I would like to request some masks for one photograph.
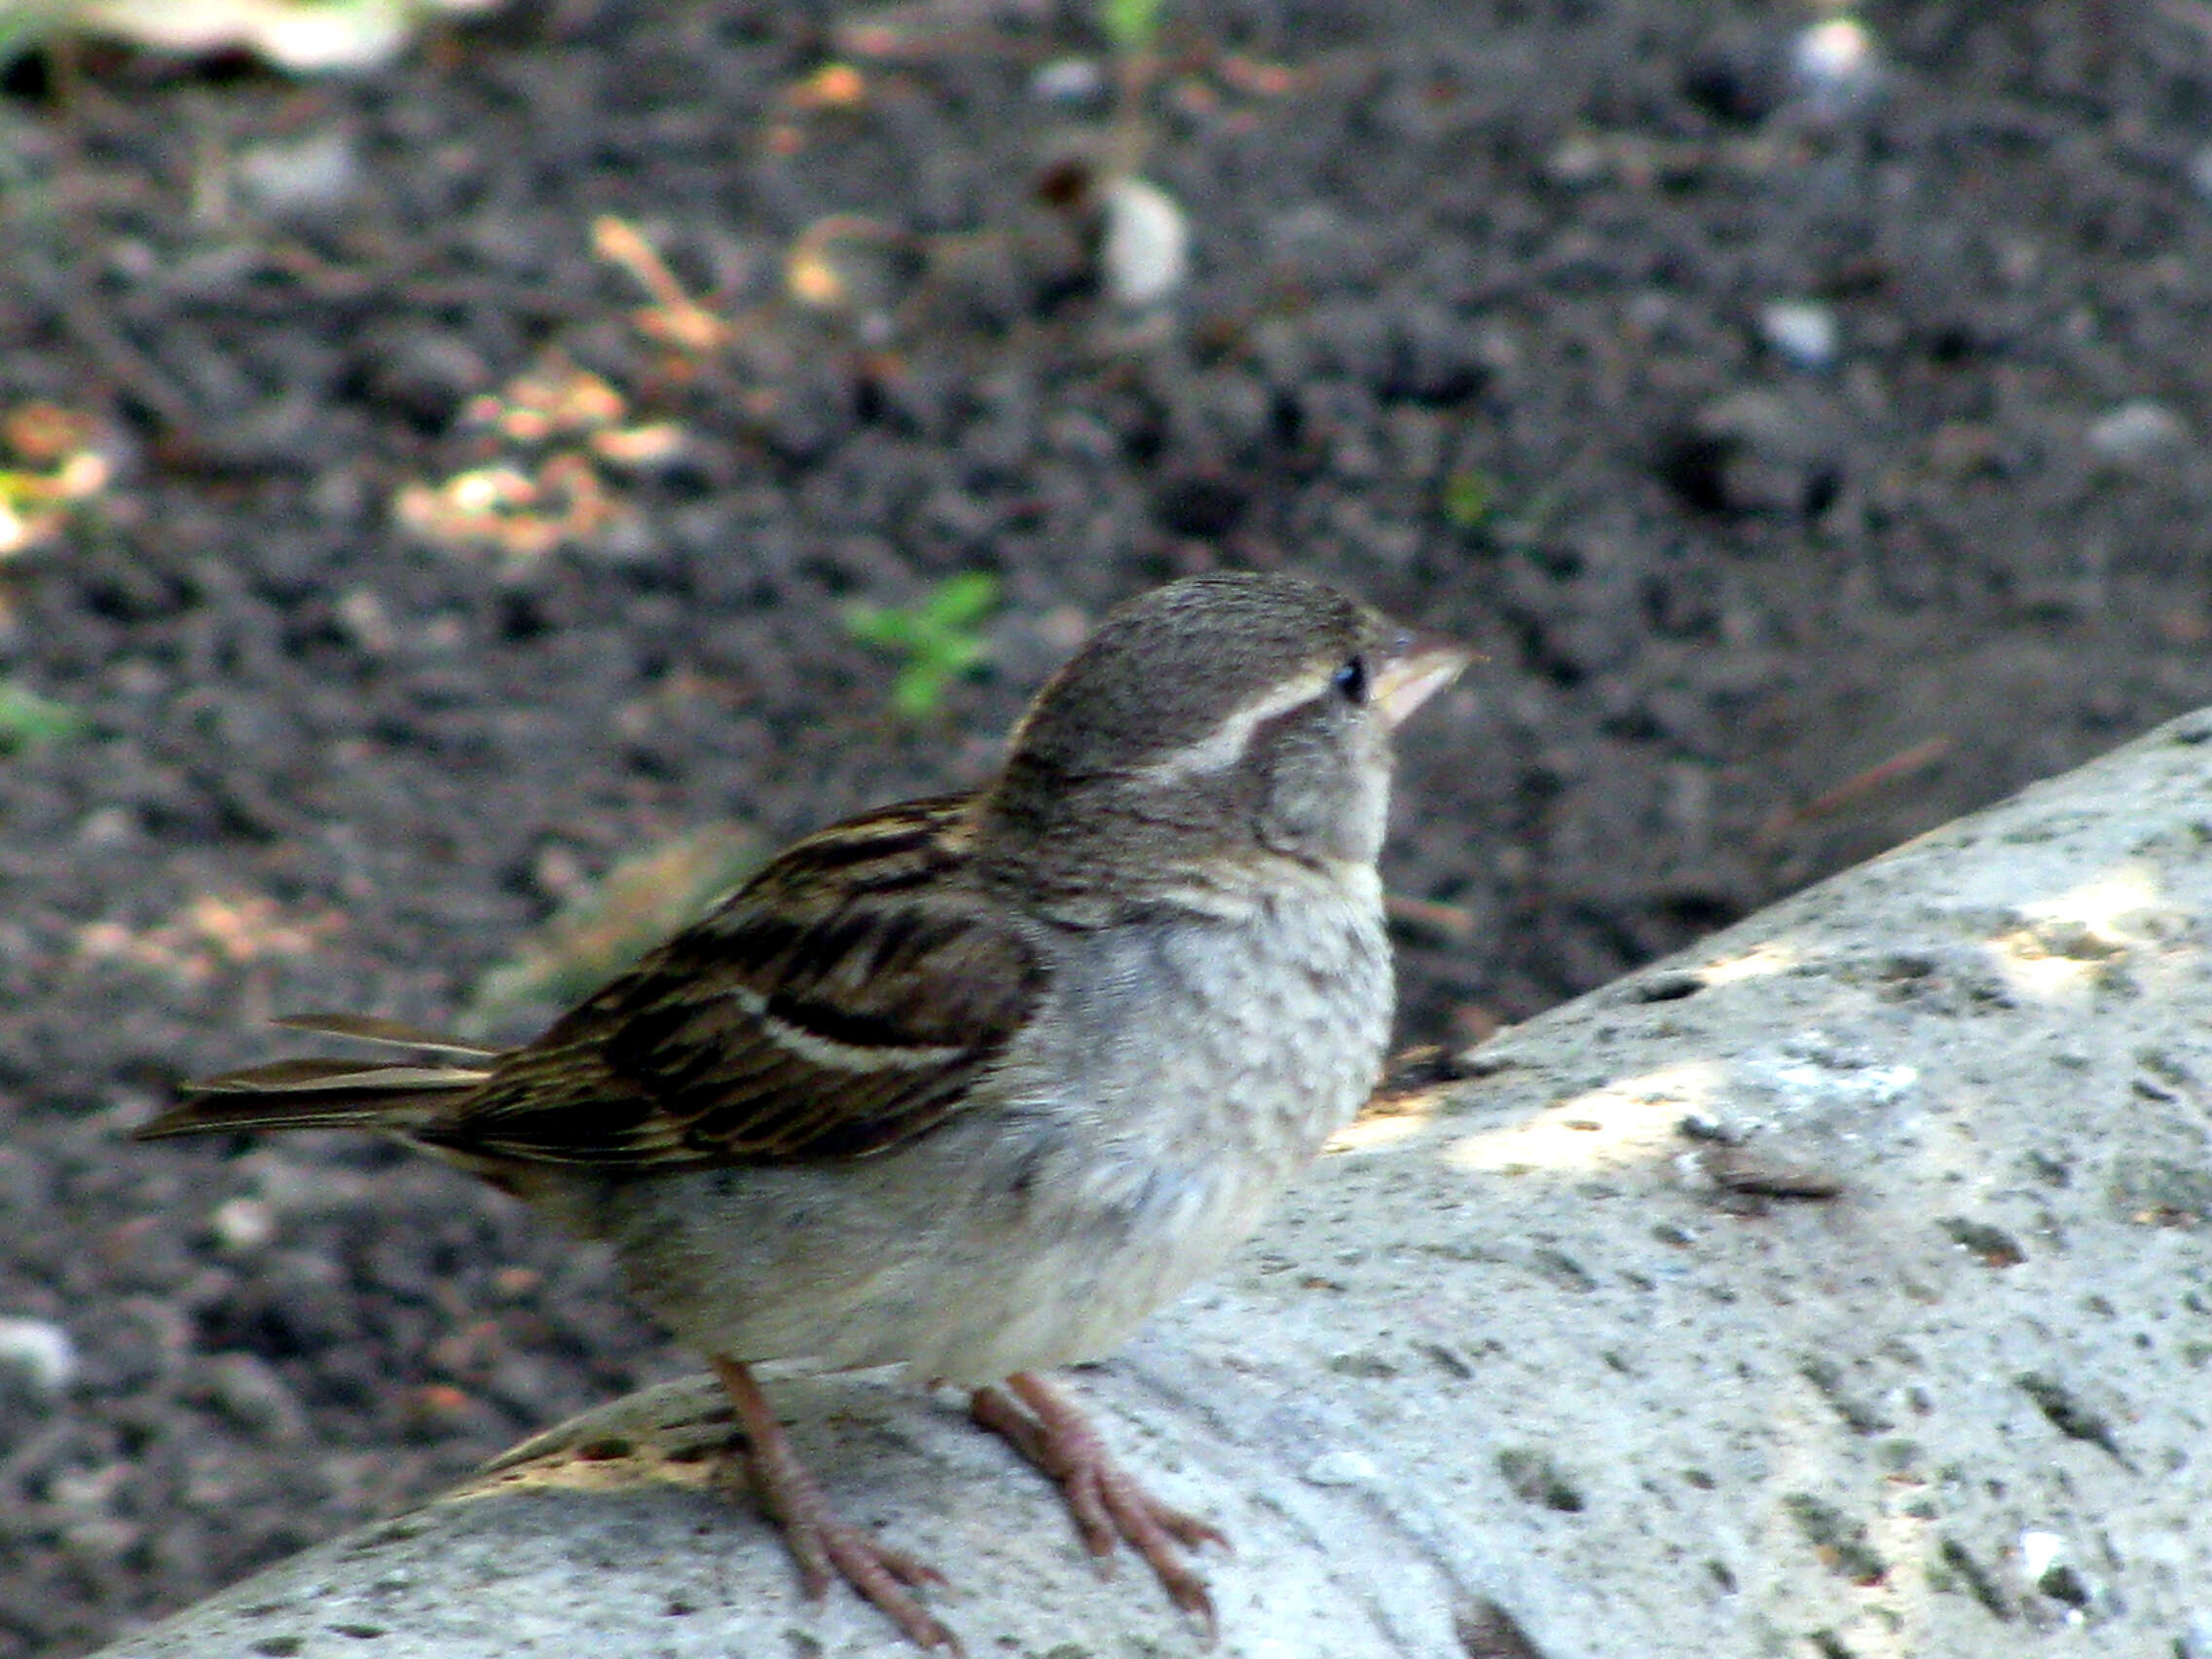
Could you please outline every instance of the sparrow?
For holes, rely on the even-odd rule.
[[[473,1172],[613,1250],[634,1297],[713,1365],[732,1402],[756,1495],[785,1535],[810,1598],[840,1575],[923,1649],[960,1645],[916,1592],[940,1574],[837,1517],[754,1376],[761,1362],[885,1367],[970,1390],[970,1414],[1055,1481],[1092,1556],[1132,1546],[1178,1605],[1212,1629],[1212,1600],[1190,1556],[1222,1533],[1146,1492],[1047,1370],[1100,1356],[1234,1248],[1378,1081],[1395,990],[1379,876],[1396,727],[1468,660],[1329,587],[1282,573],[1217,573],[1158,587],[1114,610],[1032,702],[986,788],[874,810],[797,841],[714,908],[520,1048],[496,1052],[370,1017],[303,1014],[280,1024],[420,1051],[406,1061],[294,1058],[208,1079],[136,1132],[142,1137],[349,1126],[383,1133]]]

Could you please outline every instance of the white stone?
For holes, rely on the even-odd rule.
[[[1876,93],[1881,80],[1880,60],[1872,33],[1855,18],[1835,16],[1804,28],[1793,41],[1789,55],[1789,74],[1814,116],[1831,120],[1843,117]]]
[[[2087,428],[2086,439],[2090,450],[2111,460],[2125,461],[2179,447],[2187,441],[2188,431],[2177,416],[2159,402],[2143,399],[2120,404],[2093,421]]]
[[[353,141],[344,129],[330,127],[292,141],[262,143],[240,154],[234,167],[240,194],[262,212],[282,216],[314,214],[340,208],[360,185],[362,174]]]
[[[0,1363],[27,1378],[40,1391],[55,1395],[66,1389],[78,1374],[79,1360],[75,1344],[63,1327],[49,1321],[22,1317],[0,1317]]]
[[[1337,1450],[1319,1456],[1307,1464],[1301,1474],[1308,1483],[1322,1487],[1346,1487],[1369,1484],[1382,1474],[1381,1466],[1372,1458],[1356,1451]]]
[[[1146,310],[1165,302],[1185,283],[1189,273],[1190,233],[1187,215],[1166,192],[1143,179],[1123,177],[1108,181],[1102,192],[1105,234],[1100,257],[1105,289],[1112,301],[1130,310]]]
[[[1106,89],[1106,77],[1096,59],[1079,56],[1066,56],[1049,60],[1037,69],[1031,79],[1031,93],[1043,101],[1053,103],[1087,103],[1101,98]]]
[[[246,1197],[238,1197],[227,1200],[216,1209],[211,1218],[211,1227],[217,1239],[227,1250],[240,1251],[257,1249],[271,1242],[276,1232],[276,1214],[267,1202]]]
[[[1832,366],[1838,350],[1840,331],[1832,309],[1821,303],[1791,301],[1769,304],[1760,313],[1761,332],[1770,348],[1796,367],[1816,371]]]

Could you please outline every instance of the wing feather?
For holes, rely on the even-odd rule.
[[[793,846],[713,914],[654,952],[528,1046],[501,1058],[461,1110],[416,1135],[462,1155],[647,1171],[860,1157],[894,1147],[944,1120],[1030,1016],[1045,981],[1036,948],[967,881],[968,797],[942,797],[836,827]]]

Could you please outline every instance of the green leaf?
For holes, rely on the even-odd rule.
[[[893,710],[907,719],[922,719],[936,713],[950,682],[978,664],[985,654],[979,629],[999,603],[999,581],[989,572],[970,571],[944,578],[917,605],[903,608],[855,604],[843,614],[848,631],[858,640],[906,660],[894,682],[891,697]]]
[[[1469,531],[1481,528],[1490,520],[1496,508],[1497,488],[1493,479],[1482,469],[1467,469],[1453,474],[1444,482],[1443,508],[1447,520],[1457,529]]]
[[[1149,50],[1159,30],[1164,0],[1099,0],[1098,20],[1101,30],[1120,53],[1132,54]]]
[[[0,754],[13,754],[75,737],[86,726],[85,717],[73,707],[46,698],[20,686],[0,684]]]

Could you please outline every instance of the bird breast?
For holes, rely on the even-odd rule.
[[[932,1373],[968,1380],[1091,1357],[1112,1348],[1146,1315],[1214,1267],[1248,1235],[1329,1135],[1349,1121],[1372,1089],[1386,1041],[1394,997],[1378,890],[1359,883],[1350,892],[1321,887],[1264,903],[1233,923],[1173,921],[1128,928],[1108,942],[1093,939],[1053,976],[1055,1008],[997,1079],[1006,1095],[990,1128],[973,1124],[972,1167],[986,1170],[972,1213],[981,1225],[946,1241],[948,1259],[970,1256],[995,1288],[927,1364]],[[996,1271],[979,1260],[996,1242]]]
[[[1380,1064],[1392,1011],[1392,979],[1378,889],[1371,881],[1313,883],[1261,900],[1247,914],[1231,918],[1182,918],[1125,926],[1054,963],[1052,1015],[1033,1022],[1023,1052],[1011,1056],[1003,1080],[1016,1115],[1026,1114],[1080,1153],[1109,1186],[1118,1166],[1169,1168],[1228,1160],[1263,1180],[1287,1180],[1363,1102]]]

